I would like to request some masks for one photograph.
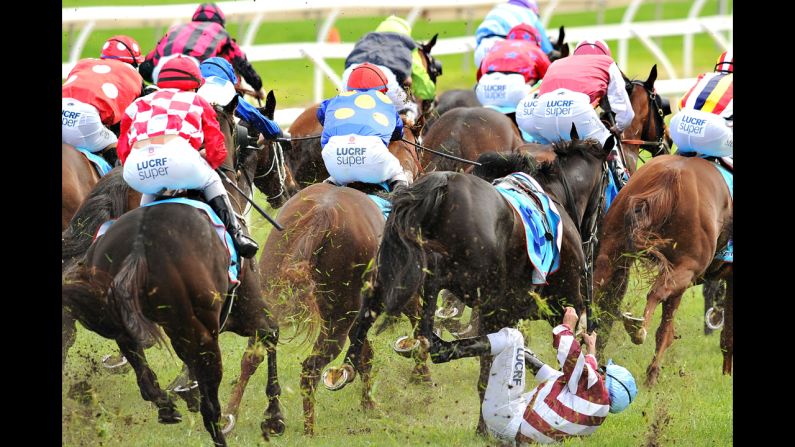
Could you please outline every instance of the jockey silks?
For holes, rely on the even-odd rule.
[[[391,100],[380,91],[354,91],[344,92],[337,96],[323,102],[318,109],[317,116],[319,121],[323,126],[321,145],[325,146],[330,137],[351,134],[363,136],[377,136],[382,140],[385,146],[389,145],[391,137],[396,128],[402,129],[403,124]]]
[[[681,110],[671,118],[669,129],[671,137],[679,152],[695,152],[700,155],[722,157],[733,156],[733,73],[706,73],[700,75],[695,85],[681,98],[679,105]]]

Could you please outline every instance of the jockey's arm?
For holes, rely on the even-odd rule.
[[[317,111],[316,116],[318,120],[321,125],[324,125],[325,119],[325,112],[327,107],[329,103],[333,98],[329,98],[331,99],[327,99],[320,103],[320,104]]]
[[[390,141],[397,141],[403,138],[404,134],[404,126],[402,118],[398,115],[396,110],[396,125],[391,136]]]
[[[634,113],[629,96],[625,88],[625,84],[623,76],[620,71],[615,62],[609,66],[609,80],[607,90],[607,97],[611,109],[615,114],[616,127],[621,131],[625,130],[631,123],[634,117]]]
[[[205,153],[205,158],[212,169],[218,168],[227,157],[227,151],[223,134],[221,132],[214,109],[201,97],[197,96],[199,102],[204,109],[201,116],[202,124],[202,130],[204,134]]]

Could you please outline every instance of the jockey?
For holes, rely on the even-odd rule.
[[[215,3],[202,3],[197,8],[192,17],[192,22],[172,27],[160,40],[155,47],[146,57],[139,70],[146,81],[156,83],[159,71],[165,61],[177,54],[182,54],[192,56],[200,62],[214,56],[219,56],[229,61],[254,90],[260,99],[265,98],[261,90],[263,85],[261,79],[247,59],[245,54],[224,28],[225,22],[225,15]]]
[[[403,136],[403,122],[387,94],[388,77],[374,64],[364,63],[352,71],[347,81],[347,91],[320,104],[316,117],[323,126],[321,140],[323,161],[330,175],[326,182],[343,185],[353,182],[360,182],[378,184],[387,181],[392,191],[399,185],[408,185],[408,178],[397,158],[388,151],[390,141],[400,140]]]
[[[411,27],[406,20],[393,15],[384,20],[373,32],[367,34],[360,39],[346,59],[342,82],[346,86],[352,71],[363,63],[368,62],[376,66],[387,77],[387,88],[386,95],[391,99],[399,113],[406,114],[411,122],[418,114],[418,108],[406,91],[410,87],[415,97],[424,100],[434,100],[436,93],[435,80],[431,78],[423,65],[417,44],[411,37]],[[441,75],[441,63],[435,61],[439,66],[430,68]]]
[[[70,72],[62,87],[62,142],[95,153],[116,145],[117,135],[110,127],[117,128],[122,118],[124,110],[138,97],[142,94],[144,82],[141,76],[131,64],[136,62],[136,54],[134,49],[127,57],[112,57],[109,49],[111,40],[120,39],[117,43],[137,47],[137,42],[126,36],[113,36],[103,47],[101,59],[84,59],[78,62]],[[103,156],[112,166],[116,160],[114,151],[105,151]]]
[[[539,32],[541,50],[552,59],[555,55],[554,49],[547,35],[544,27],[539,17],[539,12],[536,0],[509,0],[507,3],[496,5],[486,16],[477,29],[475,34],[476,46],[474,57],[476,67],[480,67],[484,58],[494,43],[505,39],[510,30],[521,23],[529,24]]]
[[[534,84],[544,77],[550,64],[549,58],[539,47],[540,37],[537,30],[528,24],[521,23],[510,30],[505,41],[496,42],[484,59],[477,73],[478,83],[476,87],[476,92],[478,99],[484,106],[492,108],[506,114],[515,112],[517,103],[531,93]]]
[[[493,361],[481,408],[483,419],[490,431],[501,440],[519,444],[536,442],[544,444],[559,441],[574,436],[592,435],[610,413],[620,413],[635,400],[638,390],[633,376],[626,368],[613,364],[611,359],[604,368],[599,368],[595,354],[596,334],[582,333],[589,352],[584,356],[573,332],[578,317],[573,307],[567,307],[561,324],[552,329],[553,343],[561,371],[541,362],[530,350],[524,348],[524,338],[520,331],[507,327],[497,332],[470,339],[472,344],[470,349],[482,351],[482,355],[493,355]],[[530,367],[539,385],[525,394],[525,362]]]
[[[231,235],[240,256],[247,258],[253,257],[258,249],[257,243],[245,234],[235,215],[227,194],[219,175],[214,171],[226,160],[227,152],[214,109],[195,91],[204,83],[199,68],[194,59],[186,56],[177,56],[164,63],[157,85],[161,89],[138,99],[126,109],[121,124],[121,134],[117,147],[118,155],[124,167],[123,178],[134,189],[142,193],[141,206],[152,202],[163,189],[198,189],[222,221]],[[206,155],[202,156],[199,151],[204,142]]]
[[[719,157],[733,157],[733,52],[729,50],[720,56],[715,67],[715,72],[700,74],[696,83],[679,101],[679,112],[672,117],[670,123],[670,136],[678,148],[677,153]]]
[[[634,114],[626,87],[625,78],[613,60],[608,46],[602,40],[584,40],[578,44],[571,57],[559,59],[550,65],[539,90],[537,100],[530,95],[517,104],[516,120],[520,128],[528,133],[540,143],[545,144],[560,140],[568,140],[573,123],[581,138],[596,138],[604,145],[611,133],[618,137],[632,122]],[[595,109],[605,95],[614,114],[616,125],[608,130],[600,120]],[[628,180],[623,163],[617,149],[613,149],[610,164],[620,189]]]
[[[208,81],[199,89],[198,94],[204,97],[209,102],[215,102],[222,105],[227,105],[238,94],[235,89],[239,84],[240,80],[236,75],[232,66],[226,59],[219,57],[215,57],[204,60],[200,65],[200,70],[203,78]],[[234,114],[248,123],[267,138],[275,138],[283,134],[278,124],[264,116],[259,109],[246,101],[241,97],[238,101]],[[212,76],[219,79],[210,79]]]

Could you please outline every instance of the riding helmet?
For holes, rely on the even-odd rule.
[[[376,65],[369,63],[363,63],[352,70],[348,79],[347,90],[366,90],[377,89],[383,93],[387,93],[387,87],[388,81],[386,76]]]
[[[612,57],[611,51],[608,46],[604,41],[600,40],[582,40],[577,46],[572,54],[575,55],[606,55]]]
[[[194,58],[180,54],[165,62],[159,72],[156,85],[160,88],[176,88],[182,90],[186,90],[197,89],[203,85],[204,81],[201,74],[198,63]]]
[[[101,51],[100,59],[114,59],[131,64],[136,67],[145,60],[141,54],[140,47],[136,40],[131,37],[124,35],[116,35],[108,39],[104,44]]]

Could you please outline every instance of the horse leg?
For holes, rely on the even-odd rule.
[[[206,327],[199,328],[198,324],[188,329],[195,335],[191,338],[185,333],[175,334],[167,332],[177,355],[187,364],[189,368],[196,376],[201,397],[200,410],[205,428],[210,433],[215,446],[227,446],[226,441],[221,429],[221,407],[218,396],[218,391],[222,377],[222,359],[217,335],[213,336]]]
[[[674,315],[680,303],[683,293],[691,284],[695,276],[693,270],[687,268],[677,267],[666,280],[666,274],[661,274],[657,279],[653,288],[648,295],[646,308],[644,312],[644,323],[642,329],[644,337],[647,327],[657,303],[663,302],[663,313],[660,325],[656,333],[656,351],[652,362],[647,369],[646,385],[655,385],[659,374],[659,364],[664,353],[673,341],[674,333]]]
[[[125,356],[135,372],[140,392],[143,399],[154,403],[158,409],[158,422],[166,424],[179,423],[182,419],[180,414],[176,409],[176,405],[164,390],[160,387],[155,374],[149,366],[145,356],[143,348],[135,342],[126,337],[116,340],[121,352]]]
[[[704,299],[704,312],[706,317],[708,310],[714,306],[716,289],[715,287],[715,281],[711,280],[704,280],[702,291]],[[704,330],[704,335],[708,335],[712,333],[713,330],[709,327],[705,317],[703,332]]]
[[[264,416],[265,420],[260,424],[261,432],[270,435],[280,435],[284,433],[285,427],[284,417],[281,411],[280,402],[281,389],[278,381],[277,364],[277,347],[279,336],[279,330],[276,325],[273,330],[267,333],[267,336],[263,338],[266,348],[268,363],[268,376],[266,390],[266,394],[268,397],[269,404]]]
[[[62,374],[64,367],[66,358],[69,350],[74,343],[76,338],[76,326],[74,317],[68,312],[66,308],[62,308]]]
[[[362,397],[361,404],[363,409],[368,410],[372,410],[376,408],[376,404],[372,396],[372,377],[371,379],[373,352],[372,345],[369,339],[365,338],[361,352],[360,371],[363,385],[362,390]]]
[[[627,291],[631,259],[627,257],[609,255],[605,252],[601,252],[596,262],[594,274],[594,303],[599,309],[593,317],[597,319],[600,334],[596,342],[597,358],[603,358],[605,348],[610,337],[610,333],[615,321],[620,315],[620,305]],[[603,242],[602,247],[608,247]]]
[[[726,291],[724,305],[724,325],[721,334],[720,346],[723,353],[723,374],[731,375],[733,363],[733,276],[726,278]]]
[[[200,397],[198,387],[192,387],[195,377],[189,370],[186,364],[183,363],[183,366],[180,372],[166,388],[168,390],[185,401],[189,411],[194,412],[199,412]]]
[[[251,377],[264,359],[263,351],[265,347],[259,341],[255,335],[248,338],[248,344],[241,359],[241,364],[240,375],[234,386],[225,410],[224,414],[230,415],[237,419],[239,410],[239,406],[248,383]]]
[[[432,381],[428,364],[428,351],[422,343],[419,348],[412,352],[412,357],[415,361],[415,365],[411,375],[411,381],[417,383],[423,383],[421,382],[431,383]],[[414,299],[412,305],[412,311],[404,313],[409,319],[413,327],[414,338],[417,339],[421,334],[420,330],[421,314],[422,310],[419,299]],[[450,320],[441,320],[445,322]]]
[[[315,342],[312,352],[303,362],[300,385],[303,398],[304,426],[304,433],[310,436],[314,434],[315,418],[315,399],[314,394],[320,378],[320,371],[341,352],[347,334],[351,325],[345,321],[328,321],[324,320],[318,337]]]

